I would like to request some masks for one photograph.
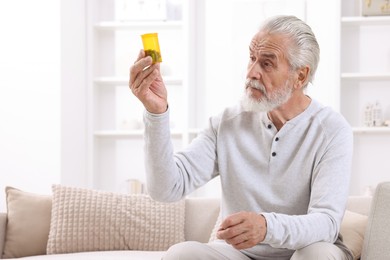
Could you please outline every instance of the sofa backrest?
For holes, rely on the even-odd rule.
[[[351,196],[348,198],[347,205],[347,210],[368,216],[369,215],[372,198],[371,196]]]
[[[186,211],[185,216],[185,240],[189,241],[193,241],[208,242],[212,231],[216,223],[219,214],[220,204],[220,198],[190,198],[192,197],[186,199],[186,203],[185,208]]]

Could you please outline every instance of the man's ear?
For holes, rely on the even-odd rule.
[[[306,86],[308,82],[307,82],[309,77],[310,69],[307,65],[306,67],[301,68],[297,70],[298,76],[296,82],[297,83],[293,86],[297,89],[301,89],[304,86]]]

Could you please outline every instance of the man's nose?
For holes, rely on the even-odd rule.
[[[254,79],[260,79],[261,77],[261,69],[258,63],[257,64],[256,62],[249,65],[247,71],[247,78]]]

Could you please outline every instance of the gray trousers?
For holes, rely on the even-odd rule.
[[[163,258],[163,260],[252,260],[249,257],[227,244],[221,243],[208,243],[208,244],[192,241],[182,242],[171,247]],[[351,260],[350,255],[337,246],[333,244],[324,242],[318,242],[296,251],[291,258],[291,260]]]

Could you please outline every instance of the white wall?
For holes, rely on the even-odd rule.
[[[88,184],[87,169],[87,164],[88,158],[87,153],[87,110],[88,106],[87,91],[87,76],[86,21],[87,19],[86,0],[57,0],[60,2],[61,22],[61,125],[61,183],[65,185],[85,186]]]
[[[5,199],[4,186],[12,186],[31,192],[44,193],[50,193],[51,183],[59,183],[60,173],[60,30],[59,0],[13,0],[7,1],[1,0],[0,5],[0,30],[1,34],[0,47],[0,211],[5,211]]]

